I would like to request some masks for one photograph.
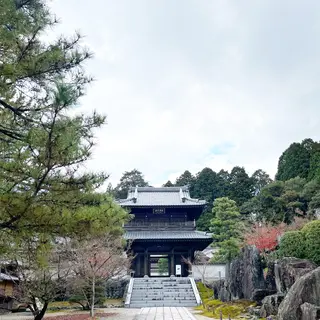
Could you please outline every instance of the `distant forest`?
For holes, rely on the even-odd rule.
[[[208,204],[204,212],[197,222],[198,230],[208,230],[210,221],[213,217],[212,206],[214,200],[221,197],[227,197],[235,201],[243,215],[252,215],[259,221],[277,223],[281,222],[290,223],[297,216],[313,215],[320,206],[320,143],[311,139],[306,139],[301,142],[294,142],[283,152],[278,161],[278,168],[274,181],[263,169],[258,169],[250,176],[243,167],[236,166],[229,172],[222,169],[218,173],[207,167],[194,175],[187,169],[173,182],[168,180],[163,186],[183,186],[188,185],[191,197],[206,200]],[[126,198],[129,187],[136,186],[146,186],[150,185],[139,170],[135,169],[124,173],[118,184],[114,189],[110,184],[107,191],[113,194],[115,198]]]

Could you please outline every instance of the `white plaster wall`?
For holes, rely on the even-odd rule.
[[[211,264],[209,265],[193,265],[192,268],[192,276],[193,276],[195,280],[202,280],[202,277],[205,281],[212,280],[217,280],[221,277],[223,280],[225,277],[225,272],[226,266],[223,264]]]

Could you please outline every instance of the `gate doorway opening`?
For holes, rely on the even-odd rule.
[[[151,277],[165,277],[170,275],[169,270],[169,259],[168,255],[163,255],[159,254],[157,255],[150,255],[149,258],[149,273]]]

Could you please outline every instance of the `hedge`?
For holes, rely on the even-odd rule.
[[[320,265],[320,220],[316,220],[307,224],[303,227],[301,231],[304,235],[305,241],[306,258],[314,262],[318,265]]]
[[[280,256],[285,257],[294,257],[303,259],[304,258],[309,260],[313,262],[318,265],[320,265],[320,220],[316,220],[308,223],[299,231],[290,231],[285,233],[281,239],[279,248],[279,252]]]
[[[300,231],[289,231],[284,234],[281,239],[280,244],[279,250],[280,256],[285,257],[291,257],[302,258],[300,259],[306,258],[306,254],[305,241],[304,234]]]

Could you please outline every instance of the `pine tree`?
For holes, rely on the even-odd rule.
[[[95,193],[96,189],[103,184],[108,176],[103,173],[83,172],[82,165],[90,158],[94,141],[94,131],[104,125],[105,117],[94,112],[86,115],[78,114],[73,111],[91,78],[86,75],[82,64],[92,55],[80,46],[81,36],[77,34],[70,38],[63,36],[54,41],[48,42],[43,40],[44,32],[58,24],[43,0],[1,0],[0,5],[0,134],[0,243],[2,251],[9,249],[10,242],[23,242],[26,238],[41,239],[45,242],[51,241],[51,237],[95,232],[102,233],[111,229],[121,232],[121,226],[127,215],[110,197]]]
[[[236,257],[239,252],[240,245],[241,235],[243,228],[241,221],[241,216],[239,210],[235,201],[228,199],[230,198],[222,197],[224,198],[219,198],[214,201],[212,212],[214,217],[211,221],[210,230],[213,235],[213,245],[220,249],[214,258],[217,260],[224,261],[230,263],[232,259]]]

